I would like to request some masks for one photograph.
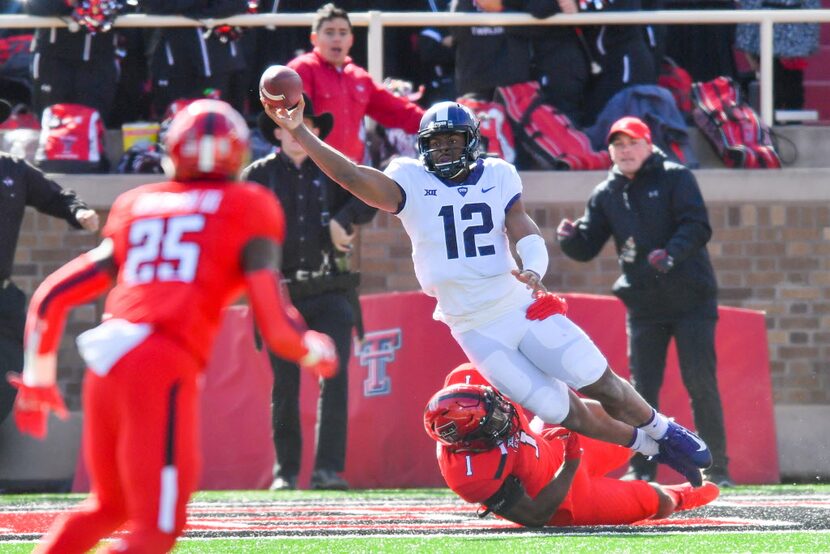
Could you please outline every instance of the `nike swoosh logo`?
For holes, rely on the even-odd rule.
[[[704,451],[707,449],[707,445],[699,438],[695,435],[690,433],[690,437],[699,445],[699,447],[697,451],[700,452]]]
[[[495,186],[492,186],[492,187],[484,189],[483,187],[482,192],[482,193],[486,193],[495,188]]]

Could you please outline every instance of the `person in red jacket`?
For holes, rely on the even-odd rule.
[[[321,112],[330,112],[334,117],[335,125],[325,142],[341,152],[356,163],[366,163],[363,119],[366,114],[385,127],[400,128],[409,133],[417,133],[424,109],[406,99],[396,96],[374,81],[367,71],[354,63],[349,55],[354,39],[350,20],[346,11],[330,3],[318,9],[313,23],[310,38],[314,51],[296,57],[287,64],[302,77],[304,91]]]
[[[427,434],[436,441],[439,468],[448,487],[466,501],[482,505],[478,513],[481,518],[491,513],[524,526],[571,526],[628,524],[651,518],[664,518],[678,511],[696,508],[714,501],[719,495],[719,487],[710,481],[697,489],[690,484],[664,485],[642,481],[626,481],[609,477],[607,473],[626,464],[631,455],[630,449],[588,438],[557,425],[538,431],[534,423],[529,423],[523,409],[509,401],[490,385],[471,363],[459,366],[448,375],[443,388],[432,396],[424,411],[424,423]],[[610,418],[596,401],[582,399],[597,418]]]
[[[200,384],[220,324],[223,308],[247,291],[261,335],[271,350],[319,376],[332,377],[337,369],[337,357],[330,337],[308,329],[301,316],[281,292],[278,264],[285,235],[284,214],[274,195],[260,185],[235,180],[248,154],[248,130],[242,116],[222,101],[198,99],[176,115],[166,135],[165,146],[174,170],[173,180],[139,187],[119,195],[112,207],[100,245],[58,269],[37,288],[29,308],[25,334],[26,357],[22,375],[10,372],[8,379],[18,390],[13,416],[20,431],[42,439],[47,433],[47,417],[52,410],[65,419],[66,409],[56,385],[56,354],[68,309],[94,299],[114,284],[106,299],[104,322],[76,339],[88,369],[84,378],[83,454],[91,479],[91,494],[83,505],[55,522],[37,552],[86,553],[101,539],[124,527],[120,542],[107,547],[112,552],[168,552],[185,527],[187,501],[197,485],[201,461],[198,431]]]

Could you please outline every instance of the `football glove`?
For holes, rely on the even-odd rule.
[[[24,434],[28,434],[39,439],[43,439],[47,436],[49,412],[54,411],[61,419],[66,420],[69,415],[63,400],[56,385],[46,386],[29,386],[24,383],[20,374],[9,372],[6,377],[8,382],[18,391],[13,410],[14,420],[20,432]]]
[[[336,375],[338,370],[338,358],[334,344],[331,338],[327,335],[315,331],[309,330],[304,333],[303,338],[303,344],[309,351],[299,360],[299,364],[302,369],[310,372],[320,378],[328,379]]]
[[[579,436],[576,432],[571,432],[566,439],[564,455],[565,461],[577,459],[581,459],[583,452],[583,450],[580,444]]]
[[[537,291],[534,295],[536,299],[527,309],[526,314],[526,318],[530,320],[542,320],[554,315],[559,314],[566,315],[568,307],[566,299],[556,293],[550,292]]]
[[[573,223],[573,222],[568,219],[563,219],[558,226],[556,231],[557,237],[560,241],[569,239],[576,235],[576,228]]]
[[[649,264],[660,273],[668,273],[673,267],[674,261],[671,255],[664,249],[656,249],[649,254],[647,258]]]

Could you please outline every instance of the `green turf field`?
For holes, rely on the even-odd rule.
[[[474,516],[474,507],[461,502],[446,490],[388,490],[333,492],[300,491],[279,493],[264,491],[198,493],[192,500],[187,533],[175,549],[175,553],[300,552],[418,552],[441,553],[477,552],[580,553],[703,553],[830,552],[830,485],[784,485],[727,489],[712,505],[648,525],[580,528],[519,529],[491,517],[482,520]],[[21,514],[54,514],[76,504],[84,496],[78,495],[0,495],[0,513],[20,519]],[[30,552],[47,521],[12,534],[1,534],[9,529],[0,515],[0,553]]]

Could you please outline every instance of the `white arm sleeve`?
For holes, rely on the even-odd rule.
[[[540,280],[544,277],[549,263],[549,258],[546,246],[543,238],[537,234],[530,234],[519,240],[516,244],[516,249],[522,261],[522,270],[529,270],[534,272],[539,276]]]

